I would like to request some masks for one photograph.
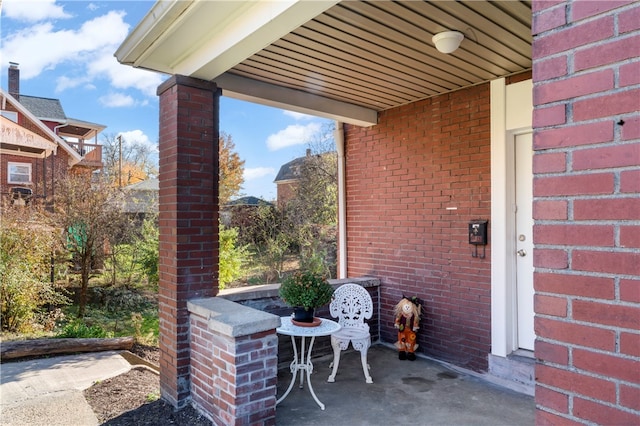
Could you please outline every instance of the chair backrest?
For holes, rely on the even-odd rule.
[[[332,301],[330,304],[330,312],[333,318],[337,318],[340,325],[346,328],[357,328],[369,331],[369,326],[363,320],[371,318],[373,313],[373,305],[372,300],[367,290],[361,286],[353,283],[349,283],[341,286],[335,290]]]

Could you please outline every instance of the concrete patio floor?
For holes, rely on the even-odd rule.
[[[378,344],[369,349],[368,359],[374,384],[365,383],[358,352],[351,351],[343,352],[335,383],[328,383],[327,379],[331,371],[329,367],[332,357],[326,357],[313,361],[314,369],[311,379],[313,388],[319,400],[327,407],[322,411],[312,397],[305,382],[304,388],[300,389],[297,381],[289,395],[276,408],[276,424],[280,426],[295,425],[452,425],[533,425],[535,420],[535,406],[533,397],[494,385],[477,377],[450,370],[436,362],[420,357],[414,361],[400,361],[394,348]],[[284,394],[290,382],[291,375],[288,368],[278,371],[278,399]]]

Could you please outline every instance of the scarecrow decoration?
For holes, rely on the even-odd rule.
[[[398,340],[395,344],[399,351],[399,359],[412,361],[416,359],[415,351],[418,347],[416,333],[419,328],[420,314],[421,316],[422,301],[415,296],[411,297],[403,296],[402,300],[395,306],[395,320],[394,325],[398,330]]]

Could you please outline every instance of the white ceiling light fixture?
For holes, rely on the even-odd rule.
[[[464,36],[461,32],[455,31],[446,31],[434,35],[432,38],[434,44],[438,51],[442,53],[449,54],[453,52],[457,49],[464,38]]]

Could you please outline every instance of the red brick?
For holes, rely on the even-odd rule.
[[[638,165],[640,161],[640,144],[625,144],[621,145],[586,149],[573,152],[573,170],[587,170],[604,168],[633,166]]]
[[[541,108],[543,107],[534,109],[533,116],[533,127],[537,129],[542,127],[553,126],[561,125],[566,123],[565,105],[556,105],[551,107]]]
[[[640,361],[586,350],[575,348],[572,354],[573,365],[578,368],[598,375],[612,378],[616,378],[627,382],[636,383],[640,383]]]
[[[609,194],[613,193],[614,187],[614,177],[613,173],[591,173],[593,174],[573,175],[546,177],[534,177],[534,183],[533,192],[535,197],[554,196],[584,195],[595,194]]]
[[[554,32],[534,39],[532,48],[534,63],[540,58],[568,51],[574,48],[586,45],[606,39],[613,36],[614,22],[612,17],[606,17],[562,29]]]
[[[580,275],[575,275],[535,272],[534,285],[536,292],[563,294],[577,296],[613,300],[615,296],[615,281],[611,278]]]
[[[534,81],[543,81],[567,75],[567,56],[560,56],[544,60],[534,62],[533,67],[533,77]],[[537,128],[536,121],[534,114],[534,128]],[[566,116],[565,115],[563,107],[562,117]]]
[[[534,230],[534,244],[541,244],[579,246],[589,246],[612,247],[614,244],[614,230],[612,225],[535,225]]]
[[[533,218],[539,220],[566,220],[568,217],[568,202],[563,200],[555,201],[549,201],[535,200],[533,206]]]
[[[640,252],[609,252],[581,250],[574,250],[572,253],[572,270],[586,271],[627,275],[640,275]]]
[[[574,98],[582,96],[606,91],[614,88],[614,75],[612,69],[604,70],[566,78],[559,80],[541,84],[534,86],[533,99],[535,105],[540,105]]]
[[[638,216],[637,212],[640,211],[640,198],[621,198],[619,199],[582,199],[574,201],[574,220],[637,220]]]
[[[532,25],[532,34],[536,35],[552,29],[560,27],[566,24],[566,15],[564,7],[557,7],[555,8],[549,9],[534,15]]]
[[[604,350],[613,351],[615,348],[615,332],[611,330],[552,319],[536,317],[534,322],[536,334],[540,338],[553,340]]]
[[[623,301],[633,302],[640,303],[640,280],[626,279],[621,279],[620,284],[620,299]]]
[[[621,114],[628,114],[636,112],[640,110],[640,90],[636,89],[632,89],[616,93],[599,96],[575,102],[573,118],[575,122],[597,119],[598,118],[609,117]]]
[[[554,297],[536,294],[534,297],[534,311],[538,314],[561,317],[566,317],[567,313],[567,302],[566,298]]]
[[[640,57],[640,36],[635,37],[629,37],[622,39],[617,39],[608,43],[600,43],[589,48],[583,49],[575,53],[574,62],[575,70],[578,71],[601,66],[608,65],[623,61],[629,59]]]
[[[637,1],[636,3],[636,7],[626,11],[622,12],[618,15],[618,31],[622,34],[639,29],[640,17],[640,7],[637,7]]]
[[[607,121],[605,122],[598,122],[586,124],[575,125],[549,130],[541,130],[534,133],[534,149],[538,150],[552,148],[559,148],[588,145],[612,141],[614,134],[614,123]]]
[[[624,248],[640,248],[640,226],[620,226],[620,246]]]
[[[539,152],[534,154],[533,161],[533,171],[535,174],[552,173],[562,172],[566,171],[566,153],[541,153]]]
[[[637,357],[640,357],[640,334],[636,333],[627,333],[623,331],[620,334],[620,353]]]
[[[536,338],[535,345],[535,357],[540,360],[545,364],[550,363],[565,365],[568,365],[568,348],[565,346],[547,342]]]
[[[556,414],[544,411],[539,408],[536,410],[535,425],[538,426],[583,426],[584,423],[572,420]],[[536,392],[539,388],[541,387],[536,387]]]
[[[622,65],[619,68],[619,87],[625,87],[637,84],[640,84],[640,62],[634,62]]]
[[[632,0],[599,0],[595,1],[577,1],[572,3],[571,14],[571,21],[577,21],[604,13],[625,5],[631,3]]]
[[[534,258],[533,263],[535,267],[543,268],[556,269],[564,269],[568,268],[568,255],[565,250],[543,249],[534,249]]]
[[[640,411],[640,387],[632,386],[621,384],[619,393],[620,395],[620,404],[625,407]]]
[[[535,392],[535,403],[550,409],[557,412],[564,413],[568,413],[568,408],[569,400],[568,395],[541,386],[537,386]]]
[[[640,416],[623,410],[580,398],[575,398],[573,405],[573,412],[575,416],[600,425],[636,425],[640,423]],[[612,401],[605,400],[607,403]]]
[[[640,170],[630,170],[628,171],[622,171],[620,174],[620,192],[625,193],[640,193]]]
[[[637,330],[640,325],[640,306],[629,306],[610,303],[603,303],[580,300],[573,300],[572,315],[574,320],[588,322],[599,325],[612,326]]]
[[[537,381],[542,384],[566,390],[577,395],[582,395],[596,399],[609,402],[615,402],[616,393],[615,390],[616,387],[614,383],[609,381],[558,368],[537,364],[535,372]]]

